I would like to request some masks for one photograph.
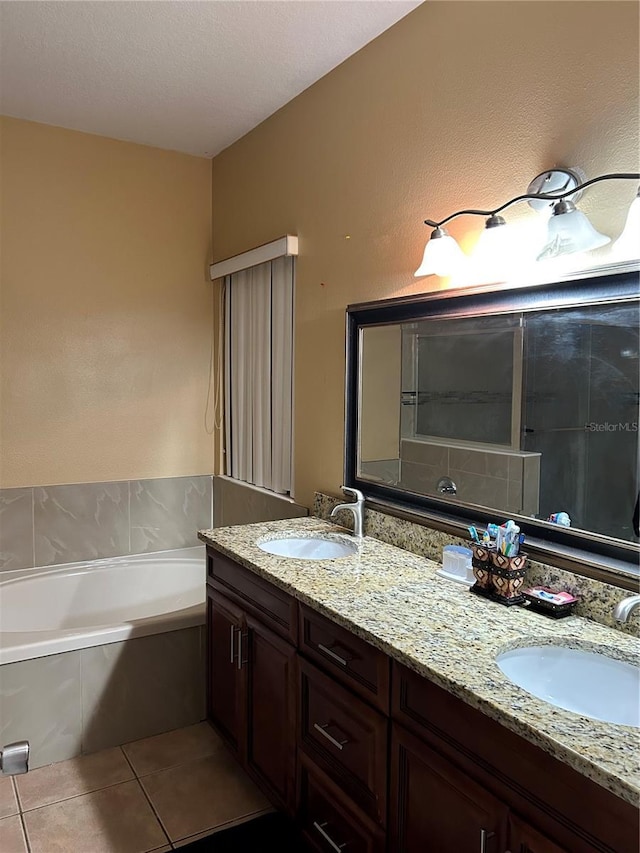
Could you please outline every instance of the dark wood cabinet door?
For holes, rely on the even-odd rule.
[[[245,728],[244,695],[243,683],[244,673],[238,666],[238,650],[244,615],[240,609],[211,587],[207,587],[207,716],[222,736],[239,756],[243,756],[245,739],[244,732]]]
[[[553,842],[515,815],[509,814],[509,853],[570,853],[564,848],[559,846]]]
[[[390,825],[389,850],[396,853],[497,853],[505,851],[507,808],[481,786],[425,744],[395,724],[392,735],[390,805]]]
[[[251,616],[246,616],[246,634],[242,635],[243,666],[247,673],[247,733],[246,766],[269,795],[273,802],[289,811],[293,811],[295,798],[295,679],[296,649]]]

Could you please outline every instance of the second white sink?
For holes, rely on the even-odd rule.
[[[496,662],[501,671],[514,683],[533,695],[555,706],[588,717],[616,724],[640,727],[640,668],[630,663],[616,659],[605,654],[557,645],[542,645],[514,649],[497,656]]]
[[[340,538],[305,536],[298,537],[276,538],[256,543],[261,550],[274,555],[291,558],[311,560],[326,560],[346,557],[357,553],[358,548],[356,543]]]

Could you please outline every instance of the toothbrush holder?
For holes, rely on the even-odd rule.
[[[491,572],[492,598],[497,601],[507,606],[522,604],[525,600],[521,592],[525,577],[528,555],[523,553],[509,557],[499,552],[493,551],[491,555],[492,567]]]
[[[487,597],[492,597],[493,592],[492,583],[492,554],[495,553],[489,546],[482,543],[472,542],[470,544],[472,551],[472,568],[476,583],[469,589],[473,593]]]

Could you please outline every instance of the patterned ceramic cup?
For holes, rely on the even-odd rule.
[[[491,552],[492,567],[491,580],[494,599],[508,605],[520,603],[524,600],[520,591],[524,583],[528,555],[521,553],[515,556],[509,557],[497,552]]]
[[[472,554],[472,566],[473,572],[476,582],[472,588],[473,591],[485,594],[490,594],[492,588],[491,583],[492,564],[491,559],[492,552],[489,547],[483,544],[471,542]]]

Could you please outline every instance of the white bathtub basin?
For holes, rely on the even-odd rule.
[[[190,548],[16,571],[0,579],[0,664],[40,657],[202,624],[204,620],[206,570],[203,545]]]
[[[546,645],[520,648],[505,652],[496,658],[497,665],[511,681],[533,695],[555,706],[588,717],[616,724],[640,727],[640,667],[628,662],[609,657],[606,653],[600,653],[562,646]]]
[[[356,543],[337,537],[326,537],[301,536],[286,538],[276,538],[257,543],[259,548],[267,553],[283,557],[310,560],[322,560],[342,558],[357,553],[358,548]]]

